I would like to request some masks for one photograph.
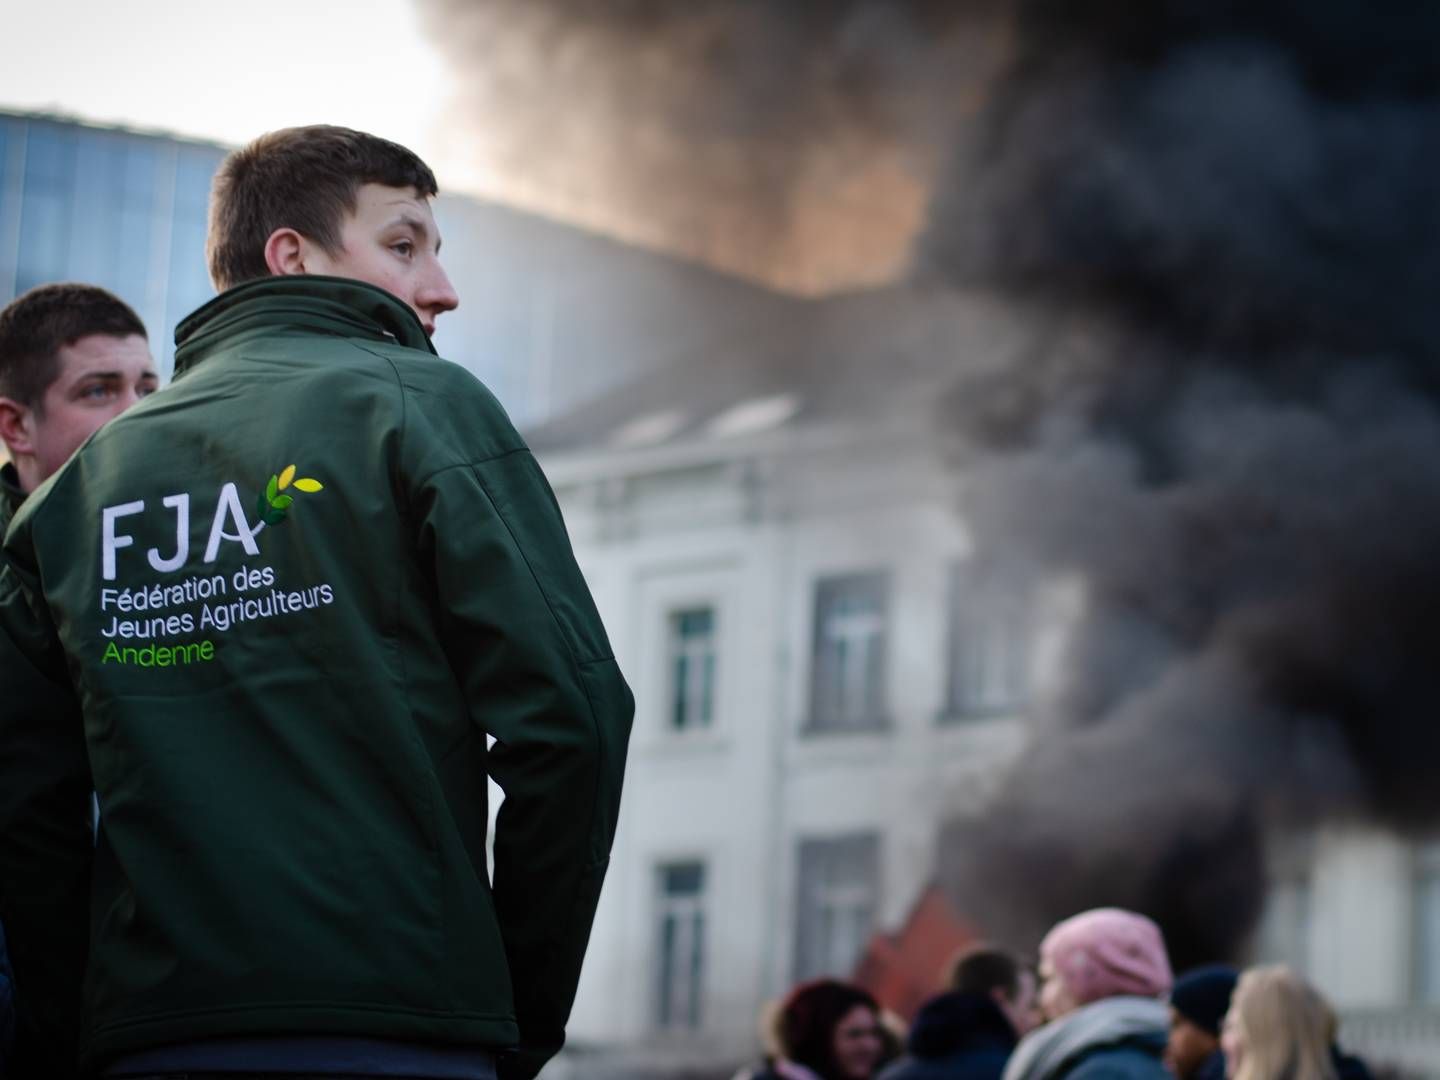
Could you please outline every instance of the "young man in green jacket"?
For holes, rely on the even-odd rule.
[[[80,1063],[116,1076],[190,1073],[530,1078],[560,1046],[613,837],[633,703],[571,550],[557,504],[530,452],[489,392],[463,369],[435,357],[428,333],[457,300],[439,264],[430,169],[403,147],[344,128],[275,131],[226,159],[214,183],[208,256],[219,296],[179,326],[174,384],[104,429],[22,507],[6,539],[6,555],[30,602],[31,619],[10,629],[42,667],[62,656],[83,708],[86,748],[104,815],[94,874]],[[493,889],[486,875],[487,775],[507,793],[495,831]]]
[[[17,978],[26,990],[13,1001],[20,1014],[9,1076],[48,1076],[65,1067],[55,1048],[74,1043],[79,1000],[78,978],[83,969],[92,826],[90,785],[73,693],[44,676],[6,637],[0,636],[0,897],[0,925],[8,925]],[[130,307],[106,290],[86,284],[62,283],[33,288],[0,310],[0,435],[10,460],[0,467],[0,538],[25,498],[102,425],[159,387],[143,324]],[[0,574],[0,605],[23,603],[12,577]],[[6,1029],[6,1007],[0,1007],[0,1029]],[[41,801],[28,797],[37,790],[43,793]]]
[[[0,466],[0,537],[25,496],[53,473],[100,426],[158,389],[159,382],[150,353],[145,327],[132,309],[119,298],[99,287],[76,282],[36,286],[0,310],[0,437],[11,460]]]

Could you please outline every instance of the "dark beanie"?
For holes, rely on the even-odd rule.
[[[1235,969],[1222,965],[1212,965],[1191,970],[1175,980],[1170,997],[1170,1004],[1180,1015],[1212,1035],[1218,1035],[1239,975]]]

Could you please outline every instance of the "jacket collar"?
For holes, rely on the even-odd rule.
[[[1157,1063],[1165,1041],[1169,1023],[1169,1008],[1157,999],[1132,996],[1122,996],[1096,1001],[1030,1032],[1019,1044],[1006,1065],[1002,1080],[1053,1080],[1064,1075],[1080,1056],[1098,1048],[1116,1045],[1133,1040],[1154,1042]]]
[[[434,349],[414,312],[398,298],[375,286],[357,280],[317,275],[274,276],[247,282],[226,291],[185,318],[176,329],[175,376],[180,376],[219,349],[234,343],[236,337],[285,329],[395,343],[434,354]]]
[[[2,538],[9,521],[27,497],[26,492],[20,488],[18,474],[13,462],[6,462],[0,469],[0,540]]]

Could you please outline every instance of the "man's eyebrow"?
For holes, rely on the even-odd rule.
[[[82,372],[75,380],[76,384],[89,379],[100,379],[108,381],[124,380],[126,373],[118,370],[104,369],[93,369]],[[148,369],[140,374],[140,378],[159,379],[158,373]]]
[[[430,229],[426,222],[418,216],[403,212],[390,222],[389,227],[402,226],[409,227],[422,239],[430,237]],[[437,233],[434,244],[434,251],[438,254],[442,242]]]

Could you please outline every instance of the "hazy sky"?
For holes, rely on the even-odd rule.
[[[0,0],[0,109],[53,109],[88,119],[239,143],[271,128],[324,121],[361,128],[403,142],[429,160],[446,183],[445,148],[440,139],[447,83],[440,61],[422,35],[411,0],[149,0]]]

